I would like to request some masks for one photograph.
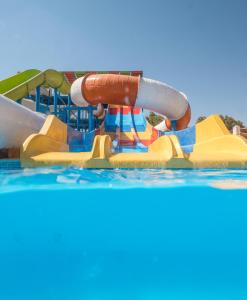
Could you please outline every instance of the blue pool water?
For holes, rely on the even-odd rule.
[[[137,300],[190,299],[247,299],[247,170],[189,170],[185,171],[159,170],[90,170],[55,168],[45,168],[33,170],[0,170],[0,299],[13,300],[57,299],[62,300],[98,300],[133,299]]]

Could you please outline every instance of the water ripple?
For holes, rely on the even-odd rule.
[[[210,186],[216,188],[226,189],[233,188],[247,188],[247,170],[178,170],[134,169],[129,169],[125,170],[119,169],[110,170],[102,169],[98,169],[92,170],[76,168],[52,167],[44,168],[0,171],[0,192],[8,192],[20,190],[37,189],[66,189],[103,188],[132,188],[136,187],[155,188],[163,188],[167,187],[172,188],[188,186]]]

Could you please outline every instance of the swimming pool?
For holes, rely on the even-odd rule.
[[[241,170],[89,170],[56,167],[39,169],[0,170],[0,299],[84,299],[89,300],[138,299],[247,299],[247,170]]]

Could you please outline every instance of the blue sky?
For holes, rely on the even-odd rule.
[[[32,68],[44,69],[51,68],[60,70],[123,69],[142,69],[146,77],[161,80],[173,86],[186,93],[191,103],[193,120],[199,116],[215,113],[229,114],[242,120],[247,124],[247,39],[247,1],[243,0],[160,0],[144,1],[127,0],[121,1],[105,0],[69,0],[18,1],[9,0],[1,3],[0,18],[0,80],[21,70]]]

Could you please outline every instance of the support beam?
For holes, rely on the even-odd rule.
[[[177,121],[173,120],[172,122],[171,120],[171,127],[172,131],[176,131],[176,125]]]
[[[71,113],[70,115],[71,110],[70,112],[71,102],[71,97],[69,93],[68,98],[68,104],[67,109],[68,107],[67,112],[67,121],[68,127],[70,124],[70,117]]]
[[[77,117],[77,129],[79,132],[80,128],[80,120],[81,110],[78,106]]]
[[[36,111],[39,112],[40,110],[40,86],[36,87]]]
[[[58,97],[58,92],[56,87],[54,90],[54,115],[57,116],[57,111]]]
[[[88,106],[88,126],[89,132],[93,130],[94,129],[94,125],[93,123],[94,119],[93,112],[93,108],[92,106]]]

